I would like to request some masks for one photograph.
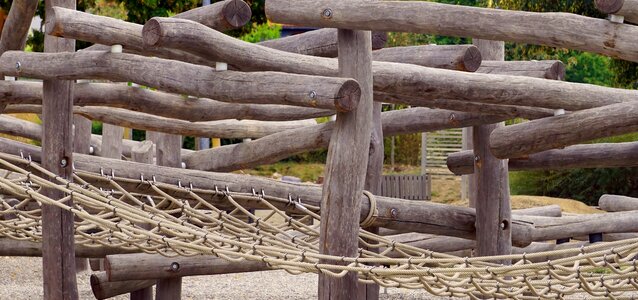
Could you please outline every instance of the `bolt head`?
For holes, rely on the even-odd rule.
[[[60,161],[60,166],[62,167],[66,167],[68,164],[68,162],[66,158],[62,158]]]
[[[392,208],[390,212],[391,213],[391,217],[393,218],[397,218],[398,214],[398,210],[396,208]]]
[[[172,262],[170,266],[171,271],[175,272],[179,270],[180,268],[180,264],[176,262]]]
[[[316,91],[312,91],[307,95],[312,99],[316,99],[317,95]]]
[[[333,13],[331,9],[329,8],[325,8],[327,9],[324,9],[322,13],[322,17],[328,19],[332,17]]]
[[[16,70],[20,71],[21,69],[21,64],[18,60],[18,62],[16,62],[15,66]]]

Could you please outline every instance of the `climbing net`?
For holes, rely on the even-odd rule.
[[[596,244],[585,247],[540,253],[486,257],[458,257],[401,244],[363,230],[359,232],[360,249],[355,257],[323,255],[319,253],[319,208],[257,192],[245,193],[232,192],[227,189],[203,190],[192,186],[172,185],[142,178],[138,180],[75,170],[72,183],[55,175],[30,160],[0,153],[0,168],[8,171],[0,180],[0,236],[18,240],[41,241],[42,235],[41,205],[50,205],[72,213],[75,217],[75,242],[78,247],[112,247],[171,256],[213,255],[231,261],[259,261],[274,269],[282,269],[292,274],[321,273],[340,278],[349,272],[356,272],[360,281],[384,286],[427,290],[431,294],[443,296],[468,296],[476,300],[480,296],[521,299],[564,298],[572,294],[586,292],[595,299],[628,299],[634,297],[626,292],[638,290],[638,271],[635,258],[638,253],[638,239]],[[264,208],[259,214],[252,211],[251,207]],[[123,186],[136,186],[135,191],[127,191]],[[47,197],[58,192],[60,200]],[[502,261],[511,261],[512,265],[503,265]],[[537,262],[542,257],[547,261]]]

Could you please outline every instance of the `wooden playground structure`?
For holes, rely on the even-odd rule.
[[[535,13],[412,1],[266,0],[266,16],[275,23],[324,28],[258,44],[245,43],[222,33],[245,25],[251,18],[251,8],[241,0],[225,0],[167,18],[156,17],[141,25],[77,11],[73,0],[46,0],[45,53],[22,52],[38,0],[14,0],[0,38],[0,74],[16,79],[0,81],[3,113],[41,113],[43,126],[4,115],[0,117],[0,132],[42,142],[40,147],[0,137],[0,167],[8,172],[0,181],[0,256],[43,256],[44,299],[77,299],[76,258],[104,259],[90,280],[97,299],[130,293],[132,299],[153,299],[174,299],[181,298],[181,277],[282,269],[294,274],[313,272],[319,275],[319,299],[379,299],[379,287],[422,288],[435,295],[527,299],[554,299],[585,292],[594,299],[629,299],[638,288],[638,214],[638,199],[609,195],[601,198],[600,207],[609,212],[600,218],[562,214],[556,206],[511,211],[507,170],[553,169],[638,166],[638,143],[580,144],[593,139],[638,131],[638,91],[566,82],[564,65],[557,61],[504,61],[504,41],[517,42],[588,51],[638,63],[638,13],[638,0],[596,0],[597,7],[611,17],[599,19],[564,13]],[[447,166],[455,175],[469,175],[471,208],[380,196],[384,136],[471,127],[471,149],[447,155]],[[300,153],[325,148],[329,149],[323,185],[284,182],[228,172],[269,164]],[[411,32],[474,38],[473,45],[438,46],[434,45],[385,48],[385,32]],[[252,139],[242,143],[195,151],[182,149],[182,136]],[[146,141],[122,140],[124,127],[146,130]],[[381,103],[408,104],[410,108],[382,113]],[[104,122],[103,135],[90,135],[91,119]],[[75,52],[75,39],[96,44]],[[521,117],[530,121],[508,126],[503,121]],[[336,120],[318,124],[314,119],[336,114]]]

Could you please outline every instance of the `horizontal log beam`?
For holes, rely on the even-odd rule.
[[[521,157],[531,154],[551,149],[559,148],[600,138],[638,131],[638,121],[635,117],[638,113],[638,102],[630,102],[610,105],[571,113],[527,122],[499,128],[493,131],[490,137],[490,150],[497,158],[510,158]]]
[[[16,118],[11,116],[5,115],[0,115],[0,133],[21,137],[38,141],[41,141],[42,135],[42,126],[33,122],[28,121]]]
[[[481,53],[475,45],[421,45],[418,46],[394,47],[373,51],[373,59],[377,61],[382,61],[412,64],[429,67],[471,72],[477,71],[481,65],[482,59]]]
[[[514,171],[529,170],[556,170],[582,168],[605,168],[628,167],[638,167],[638,142],[629,142],[625,143],[609,143],[576,145],[567,147],[563,149],[548,150],[520,158],[514,158],[509,160],[509,169]],[[474,174],[474,156],[472,151],[461,151],[448,155],[447,162],[448,169],[456,175]]]
[[[36,242],[19,240],[15,240],[7,238],[0,238],[0,256],[12,256],[35,257],[42,257],[42,242]],[[139,250],[131,250],[114,247],[101,246],[97,247],[89,247],[82,245],[75,245],[75,256],[79,258],[103,258],[108,255],[133,253],[142,252]]]
[[[281,104],[346,111],[355,108],[361,93],[358,83],[352,79],[288,74],[276,72],[256,72],[248,73],[232,71],[216,71],[209,67],[171,60],[119,53],[106,53],[93,51],[70,53],[44,53],[9,51],[0,56],[0,72],[14,76],[21,76],[46,80],[104,79],[114,81],[128,81],[170,92],[189,95],[214,98],[219,101],[239,103]]]
[[[269,270],[266,264],[262,262],[251,261],[237,262],[229,261],[210,255],[187,257],[166,257],[159,255],[141,253],[137,254],[111,255],[106,256],[105,263],[105,269],[110,281],[119,281],[174,278],[188,276],[209,275],[239,273],[251,272]]]
[[[612,212],[629,211],[638,210],[638,198],[617,195],[613,195],[605,194],[600,197],[598,204],[600,209],[608,212]]]
[[[613,57],[636,62],[638,58],[638,50],[635,46],[638,42],[638,29],[631,25],[617,24],[604,20],[565,13],[540,13],[483,8],[418,1],[355,2],[332,0],[319,1],[311,0],[298,0],[292,5],[287,0],[267,0],[265,8],[267,17],[274,22],[296,25],[393,32],[409,32],[464,37],[542,45],[599,53]],[[470,23],[466,20],[478,20]]]
[[[0,54],[10,50],[22,50],[25,46],[30,26],[38,5],[39,0],[14,0],[12,4],[7,17],[2,28],[0,39]]]
[[[184,156],[183,158],[188,168],[193,169],[225,172],[255,167],[260,165],[273,163],[293,155],[305,152],[324,148],[328,146],[334,125],[334,120],[323,124],[283,132],[248,142],[203,150]],[[391,136],[395,135],[439,130],[451,128],[459,128],[502,121],[509,118],[479,114],[463,113],[445,110],[433,110],[425,108],[412,108],[408,109],[388,112],[383,112],[381,119],[384,136]]]
[[[327,57],[337,57],[338,53],[337,44],[337,29],[327,28],[321,29],[313,30],[302,33],[276,39],[264,41],[257,43],[262,46],[287,52],[296,53],[305,55]],[[383,32],[372,32],[372,49],[375,50],[385,47],[387,40],[387,33]]]
[[[545,206],[535,207],[523,209],[512,210],[512,214],[517,215],[539,216],[552,217],[562,217],[562,211],[560,205],[547,205]]]
[[[156,280],[126,281],[116,282],[109,281],[106,272],[98,272],[91,275],[90,281],[92,292],[96,299],[106,299],[152,286],[156,283]]]
[[[119,83],[76,83],[74,89],[74,105],[79,106],[104,106],[128,109],[158,116],[194,122],[211,121],[230,119],[245,119],[267,121],[280,121],[308,119],[329,116],[335,113],[331,110],[319,109],[283,105],[226,103],[205,98],[184,97],[180,95],[166,93],[145,88]],[[27,81],[0,81],[0,103],[9,104],[41,104],[42,94],[42,83]]]
[[[593,217],[589,215],[564,216],[559,218],[532,216],[516,216],[521,221],[526,221],[531,223],[534,227],[532,241],[543,241],[582,236],[599,233],[633,233],[638,232],[638,216],[632,211],[627,212],[619,212],[607,213],[598,217]]]
[[[595,3],[597,9],[603,13],[616,15],[623,16],[625,20],[638,25],[638,0],[596,0]]]
[[[241,0],[224,0],[180,13],[172,17],[177,18],[186,19],[194,21],[219,31],[225,31],[235,29],[242,27],[250,21],[252,14],[250,6],[245,2]]]
[[[558,60],[542,60],[540,61],[483,61],[481,65],[476,72],[478,73],[520,76],[558,80],[565,80],[566,70],[564,63]]]
[[[593,85],[519,76],[474,73],[424,67],[415,65],[386,62],[373,62],[374,88],[376,92],[382,92],[397,96],[406,95],[423,102],[412,101],[413,104],[427,106],[433,99],[451,99],[505,105],[542,107],[554,109],[578,110],[618,103],[634,101],[638,98],[638,91],[610,88]],[[147,38],[144,39],[148,46],[162,46],[170,48],[178,48],[204,58],[223,60],[245,71],[270,70],[291,73],[330,76],[337,76],[337,63],[335,59],[310,56],[284,52],[237,40],[215,31],[195,22],[166,18],[153,18],[145,24]]]

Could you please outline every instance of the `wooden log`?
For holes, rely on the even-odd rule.
[[[361,200],[356,196],[362,193],[365,182],[369,151],[373,117],[373,91],[371,41],[371,33],[366,31],[338,30],[339,75],[343,77],[352,77],[360,83],[362,100],[353,112],[338,113],[333,134],[331,135],[326,164],[325,179],[322,190],[319,253],[327,255],[356,256],[358,251],[358,233],[360,229],[359,221],[351,216],[352,212],[361,211]],[[319,272],[318,299],[348,299],[353,296],[365,295],[366,289],[364,285],[359,285],[356,273],[350,272],[339,279]]]
[[[625,21],[628,21],[634,24],[638,24],[638,1],[634,0],[596,0],[595,3],[597,9],[602,12],[608,14],[623,16]]]
[[[92,124],[91,120],[79,115],[73,115],[74,129],[74,137],[73,142],[74,152],[78,153],[89,154],[90,150],[91,136]]]
[[[38,257],[42,256],[42,243],[22,240],[15,240],[7,238],[0,238],[0,256],[13,256],[34,257]],[[136,253],[140,250],[131,250],[114,247],[100,246],[102,247],[89,247],[82,245],[76,245],[75,258],[101,258],[111,254],[117,254]]]
[[[629,211],[638,210],[638,198],[634,198],[625,196],[604,194],[600,198],[598,204],[601,209],[605,211],[610,212]]]
[[[533,236],[533,241],[543,241],[582,236],[599,233],[633,233],[638,232],[638,216],[631,210],[626,212],[617,212],[607,213],[597,218],[587,215],[565,216],[558,218],[531,216],[516,216],[519,220],[529,222],[534,225]]]
[[[82,115],[92,120],[97,120],[106,123],[124,127],[190,136],[213,136],[221,138],[260,138],[275,133],[297,128],[310,126],[318,124],[314,119],[292,121],[281,121],[275,122],[244,120],[224,120],[205,122],[192,122],[161,117],[151,115],[118,108],[105,109],[101,107],[79,107],[74,110],[75,113]]]
[[[471,72],[477,71],[481,65],[482,57],[480,51],[474,45],[421,45],[418,46],[394,47],[373,51],[373,57],[375,61],[381,61],[403,63],[419,65],[429,67]]]
[[[280,121],[306,119],[328,116],[335,113],[331,110],[307,108],[283,105],[260,105],[227,103],[204,98],[184,98],[183,96],[156,91],[149,89],[116,83],[76,83],[74,93],[74,104],[78,106],[104,106],[129,109],[159,116],[195,122],[200,121],[209,121],[229,119],[248,119],[268,121]],[[2,97],[2,103],[13,104],[41,104],[42,94],[42,84],[38,82],[22,81],[0,81],[0,93]]]
[[[295,53],[314,56],[329,57],[337,57],[338,53],[337,48],[337,29],[329,28],[323,28],[276,39],[264,41],[257,43],[262,46],[287,52]],[[387,41],[387,33],[383,32],[372,32],[372,50],[382,49],[385,45]]]
[[[366,2],[320,1],[308,0],[296,1],[294,6],[285,0],[268,0],[265,7],[267,17],[274,22],[296,25],[394,32],[409,32],[474,38],[551,46],[598,53],[631,61],[638,61],[638,51],[634,46],[638,41],[638,29],[631,25],[618,24],[599,19],[564,13],[543,13],[503,10],[424,2]],[[569,34],[563,28],[569,28]],[[477,20],[472,23],[467,20]]]
[[[161,279],[191,276],[225,274],[251,272],[269,270],[265,263],[253,261],[246,261],[238,263],[225,260],[211,255],[207,255],[188,257],[166,257],[159,255],[141,253],[137,254],[111,255],[106,257],[105,267],[110,281],[146,280],[147,279]]]
[[[295,129],[270,135],[263,138],[244,143],[231,145],[208,149],[185,155],[184,160],[189,169],[216,171],[230,171],[243,169],[276,162],[280,160],[296,154],[327,147],[334,127],[333,121],[309,127]],[[442,110],[434,110],[423,108],[413,108],[409,109],[381,113],[381,117],[384,136],[389,136],[428,131],[433,131],[451,128],[460,128],[475,125],[492,123],[508,119],[508,117],[493,116],[481,114],[473,114]]]
[[[627,142],[625,143],[609,143],[576,145],[567,147],[563,149],[550,150],[532,154],[526,157],[509,159],[509,170],[556,170],[578,168],[601,168],[624,167],[638,167],[638,142]],[[447,160],[447,166],[455,175],[472,174],[474,171],[474,154],[470,151],[461,151],[455,153],[449,154]]]
[[[0,115],[0,133],[27,138],[30,139],[40,141],[42,140],[42,126],[35,123],[20,119],[11,116],[5,115]]]
[[[225,0],[177,14],[173,18],[178,18],[192,20],[219,31],[225,31],[240,28],[250,21],[252,14],[250,6],[245,2],[241,0]]]
[[[22,50],[25,46],[31,22],[35,14],[39,0],[14,0],[11,5],[8,16],[4,22],[0,39],[0,55],[6,51],[11,50]]]
[[[111,158],[117,159],[121,159],[122,155],[122,143],[124,128],[116,125],[112,125],[104,122],[102,129],[102,147],[101,156]]]
[[[561,217],[562,215],[561,207],[558,205],[548,205],[546,206],[535,207],[524,209],[512,210],[512,214],[517,215],[527,215],[536,216],[557,217]]]
[[[566,69],[564,63],[558,60],[542,60],[540,61],[483,61],[477,71],[477,73],[494,74],[521,76],[558,80],[565,80]]]
[[[351,79],[288,74],[273,72],[257,72],[249,73],[230,71],[217,72],[209,67],[190,64],[184,62],[119,53],[105,53],[93,51],[72,53],[31,53],[11,51],[3,54],[0,58],[0,71],[8,75],[29,77],[47,80],[102,79],[117,81],[131,81],[141,85],[157,88],[166,91],[202,97],[211,97],[221,101],[241,103],[281,104],[331,109],[341,111],[348,111],[357,106],[360,94],[359,84]]]
[[[490,150],[496,157],[503,158],[521,157],[546,150],[564,147],[600,138],[638,131],[638,121],[635,117],[638,112],[638,102],[616,104],[574,112],[569,114],[540,119],[496,129],[492,134],[490,140]]]
[[[78,299],[76,275],[74,240],[74,215],[69,211],[64,211],[60,208],[48,205],[42,205],[43,283],[44,288],[43,299],[49,300],[70,299]],[[71,81],[55,80],[44,80],[43,85],[43,105],[42,166],[51,172],[72,182],[73,146],[72,113],[73,101],[73,85]],[[44,42],[44,51],[49,52],[75,51],[75,41],[45,35]],[[45,15],[51,17],[53,6],[60,6],[75,9],[75,0],[46,0],[45,5]],[[62,192],[51,189],[46,189],[42,192],[52,199],[60,199],[65,196]],[[73,205],[72,198],[66,203]],[[53,53],[44,55],[59,55]]]
[[[450,252],[474,248],[476,244],[475,240],[468,239],[449,237],[418,233],[405,233],[403,234],[386,236],[385,237],[396,242],[405,244],[422,249],[426,249],[437,252]],[[399,253],[390,252],[389,255],[395,257],[401,257]]]
[[[374,91],[398,95],[406,95],[422,99],[424,107],[434,99],[452,99],[506,105],[543,107],[553,109],[578,110],[618,103],[635,101],[638,96],[638,91],[610,88],[587,84],[573,83],[529,77],[463,72],[387,62],[373,62]],[[179,48],[205,58],[221,60],[239,67],[245,71],[270,70],[293,73],[327,76],[337,76],[337,65],[334,59],[315,57],[284,52],[237,40],[210,29],[198,23],[182,20],[163,18],[153,18],[146,24],[150,37],[144,41],[150,45]],[[419,104],[413,102],[409,105]]]
[[[126,281],[119,282],[115,282],[109,281],[106,272],[98,272],[91,275],[90,280],[91,288],[94,295],[96,299],[105,299],[113,297],[133,291],[148,287],[152,287],[153,284],[155,284],[155,280]]]
[[[150,164],[153,164],[154,160],[153,150],[154,146],[153,142],[148,140],[142,142],[138,145],[132,148],[131,152],[132,160],[138,162]]]

